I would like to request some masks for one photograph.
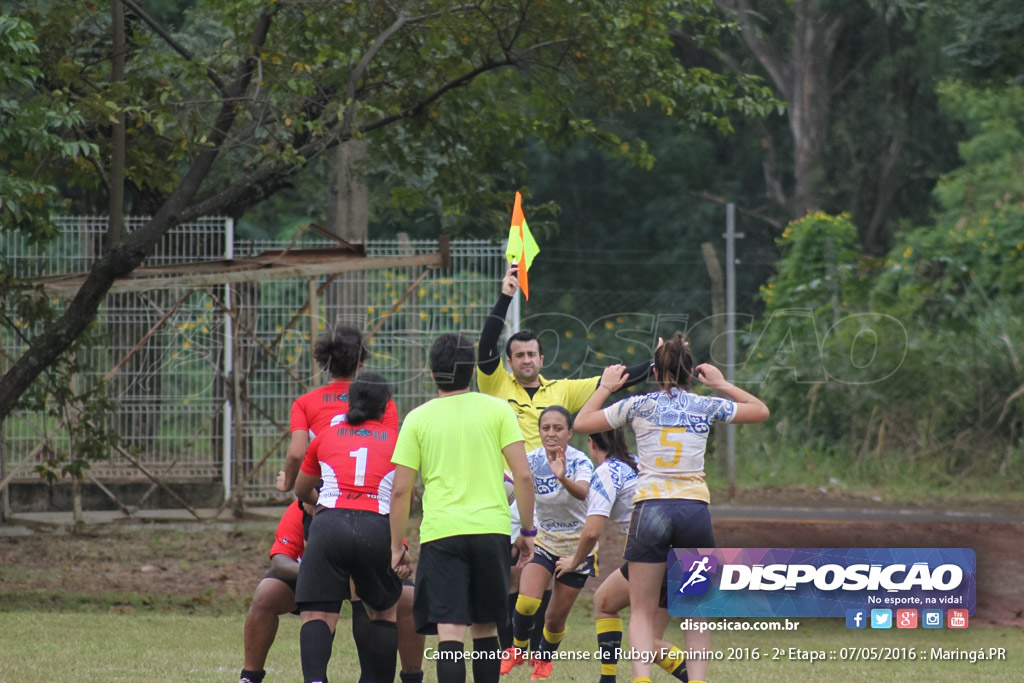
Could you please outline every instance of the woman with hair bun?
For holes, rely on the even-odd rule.
[[[726,381],[720,370],[706,363],[695,367],[686,337],[678,331],[669,341],[660,344],[655,352],[654,372],[660,391],[630,397],[602,409],[602,402],[628,380],[623,364],[606,367],[597,391],[575,417],[575,429],[587,435],[630,424],[636,436],[639,464],[639,476],[624,557],[628,564],[631,613],[628,636],[632,649],[650,653],[654,652],[655,624],[664,590],[667,554],[674,547],[715,548],[709,509],[709,493],[704,476],[704,460],[708,436],[713,422],[758,423],[769,418],[769,410],[758,398]],[[651,658],[633,658],[633,683],[650,683]],[[708,648],[710,635],[687,631],[687,649]],[[694,377],[726,398],[699,395],[688,390]],[[691,661],[689,675],[691,681],[706,680],[707,661]]]
[[[300,647],[303,674],[306,681],[325,680],[341,603],[353,598],[350,580],[369,616],[364,647],[359,649],[360,663],[368,680],[389,681],[394,680],[398,642],[397,605],[403,591],[402,580],[391,567],[390,504],[395,468],[391,461],[397,439],[397,429],[385,425],[382,419],[391,399],[390,388],[382,376],[365,372],[350,384],[346,420],[322,430],[309,446],[296,482],[296,493],[303,501],[316,505],[303,560],[299,569],[295,598],[301,614]],[[313,489],[317,481],[323,479],[319,494]]]
[[[286,454],[284,469],[277,475],[277,490],[284,492],[291,491],[308,446],[318,432],[345,421],[349,406],[349,384],[362,367],[369,354],[361,332],[354,327],[339,325],[319,338],[314,348],[314,360],[332,376],[329,384],[305,394],[294,401],[291,412],[291,438]],[[393,402],[389,401],[381,421],[390,428],[398,429],[398,411]]]

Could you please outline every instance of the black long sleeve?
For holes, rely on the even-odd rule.
[[[653,361],[646,361],[636,365],[630,366],[625,370],[629,378],[620,390],[636,385],[653,377]]]
[[[481,332],[478,350],[478,365],[479,371],[487,375],[493,374],[500,366],[500,353],[497,347],[499,338],[504,327],[507,312],[512,300],[512,296],[502,293],[485,322]]]

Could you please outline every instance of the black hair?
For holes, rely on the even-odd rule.
[[[511,358],[511,346],[512,342],[523,342],[536,341],[538,346],[538,351],[539,355],[543,355],[540,339],[531,330],[525,329],[512,334],[507,340],[505,349],[506,357]]]
[[[635,460],[628,450],[625,435],[625,431],[623,427],[619,427],[608,431],[600,432],[596,432],[590,435],[596,447],[607,454],[607,458],[614,458],[626,463],[635,473],[638,469]]]
[[[432,346],[430,353],[430,368],[435,382],[441,391],[456,391],[469,388],[476,362],[476,356],[473,341],[461,333],[446,333],[438,337]]]
[[[562,415],[565,419],[569,430],[572,431],[573,419],[569,411],[564,407],[560,405],[554,405],[546,408],[542,411],[538,419],[538,427],[545,414],[552,412],[556,412]]]
[[[368,356],[368,351],[361,332],[354,327],[341,325],[317,339],[314,349],[314,358],[316,362],[329,372],[332,377],[341,378],[348,378],[354,376],[360,365]]]
[[[383,415],[392,395],[391,389],[387,382],[381,375],[374,373],[362,373],[349,386],[349,408],[346,418],[346,422],[351,425],[357,425],[370,420],[379,420]]]
[[[677,331],[671,338],[656,349],[654,357],[658,380],[664,391],[674,387],[685,389],[689,387],[693,373],[693,361],[688,341],[682,332]]]

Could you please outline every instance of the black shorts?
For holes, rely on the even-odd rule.
[[[279,576],[272,570],[269,570],[263,578],[267,578],[274,579],[286,584],[292,591],[294,594],[296,587],[297,579],[286,579]]]
[[[421,544],[417,567],[413,614],[417,632],[427,635],[437,634],[437,624],[483,624],[496,623],[502,628],[509,620],[507,601],[509,586],[509,569],[510,540],[508,534],[472,534],[447,537]]]
[[[367,606],[377,611],[383,611],[394,605],[401,595],[402,583],[391,567],[390,526],[388,517],[370,511],[339,509],[327,509],[317,512],[311,524],[309,540],[306,545],[296,587],[296,601],[301,611],[339,612],[343,601],[350,598],[349,579],[353,581],[356,591]]]
[[[296,579],[286,579],[279,576],[272,570],[269,570],[263,578],[266,579],[273,579],[281,582],[288,586],[294,595],[296,589]],[[296,609],[289,613],[297,615],[301,613],[296,606]]]
[[[592,576],[597,576],[597,560],[596,555],[592,554],[582,563],[583,569],[579,571],[565,573],[560,577],[556,577],[555,581],[572,588],[581,589],[585,584],[587,579]],[[530,563],[542,566],[554,576],[557,561],[559,557],[540,547],[535,547],[535,553]]]
[[[708,505],[702,501],[683,499],[640,500],[635,506],[631,517],[627,541],[623,558],[630,562],[655,563],[666,563],[669,551],[673,548],[714,548],[715,544]]]

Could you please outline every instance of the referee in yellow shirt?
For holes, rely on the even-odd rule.
[[[539,339],[529,330],[518,331],[509,337],[505,349],[511,372],[504,372],[497,344],[503,329],[508,308],[518,287],[515,267],[510,267],[502,280],[501,293],[482,330],[479,344],[477,381],[480,392],[496,397],[508,402],[516,414],[528,452],[541,446],[538,423],[541,412],[550,406],[559,405],[575,414],[598,387],[600,375],[582,379],[547,379],[540,374],[544,359]],[[627,368],[629,378],[623,389],[648,379],[653,362],[649,361]]]
[[[505,349],[511,373],[502,368],[498,344],[510,303],[518,288],[515,266],[508,269],[502,281],[500,296],[484,325],[479,342],[477,382],[480,392],[506,401],[513,409],[523,436],[527,453],[541,447],[538,423],[541,413],[550,406],[561,406],[575,414],[596,390],[602,377],[598,376],[582,379],[567,379],[549,380],[540,375],[544,359],[539,339],[529,330],[518,331],[509,337]],[[647,379],[653,366],[653,360],[627,368],[628,380],[623,388],[637,384]],[[519,572],[512,569],[508,602],[509,615],[513,612],[518,593]],[[510,624],[504,624],[498,629],[502,650],[513,646]],[[545,590],[536,618],[542,624],[552,590]],[[541,634],[538,628],[533,635],[532,650],[537,651]],[[518,527],[518,520],[513,519],[513,527]]]

